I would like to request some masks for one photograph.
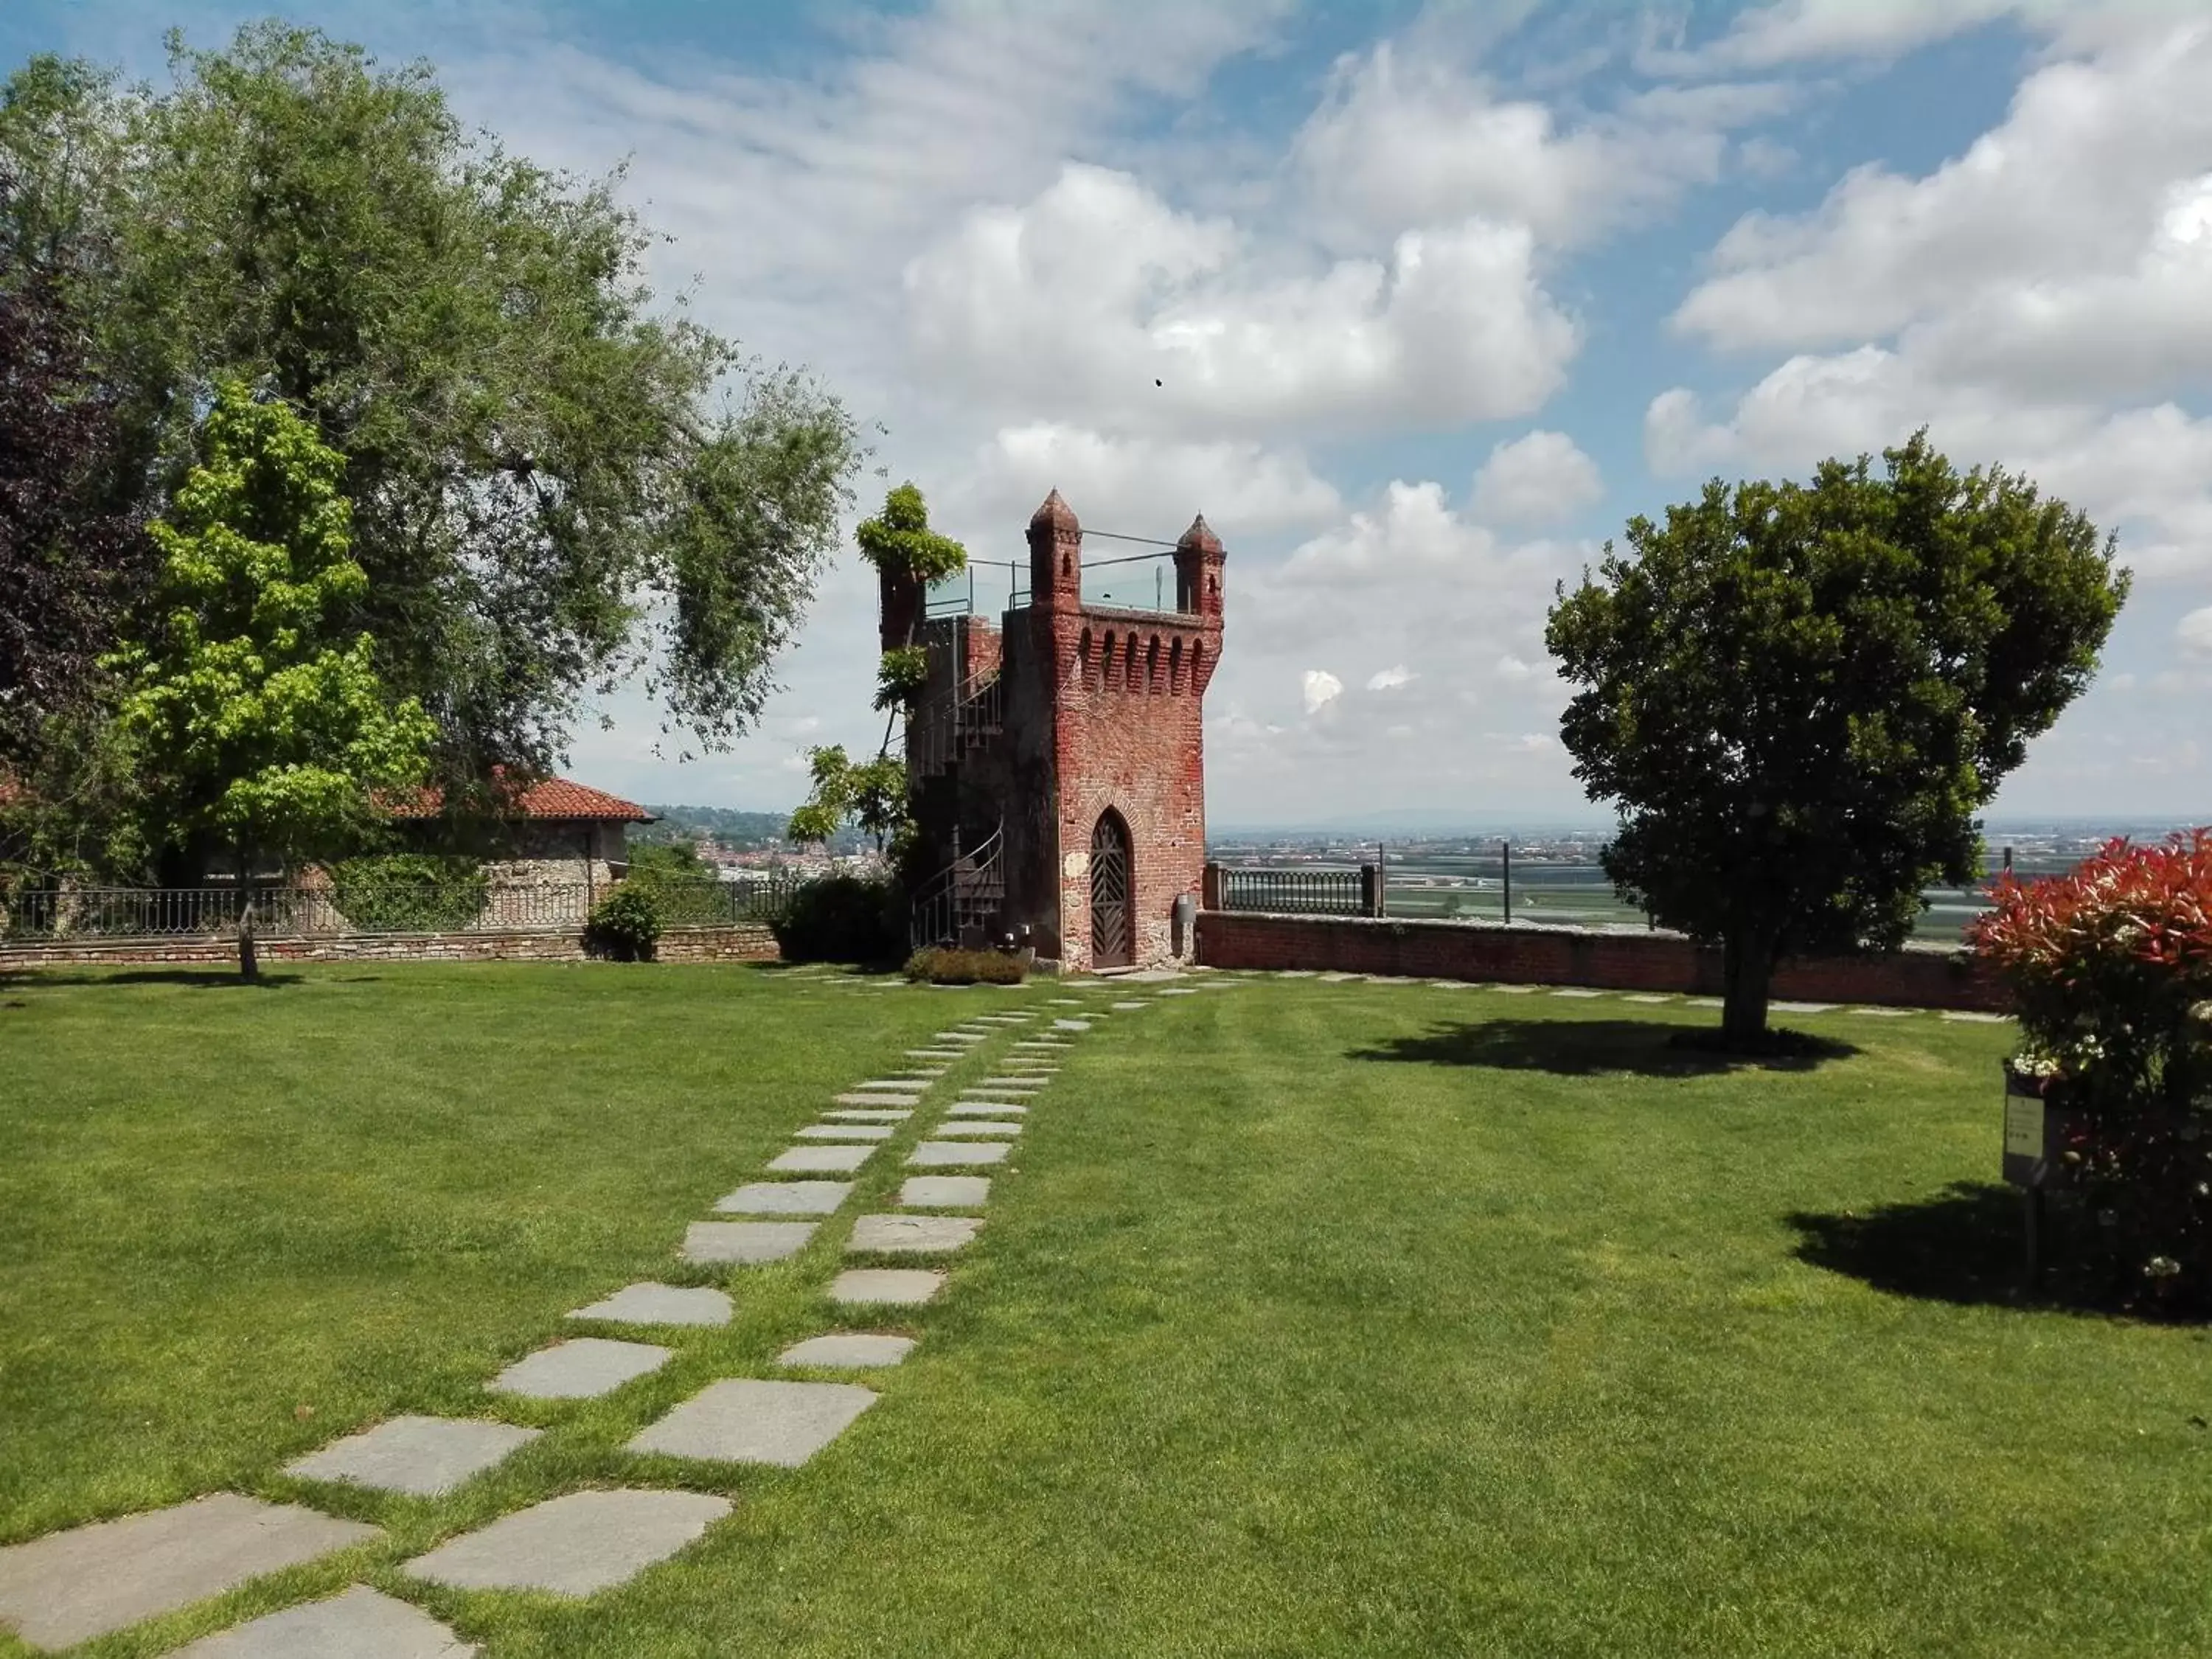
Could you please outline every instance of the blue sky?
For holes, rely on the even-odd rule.
[[[1789,0],[1759,5],[1291,5],[1279,0],[1057,0],[1052,4],[381,3],[296,5],[286,15],[363,42],[385,62],[429,58],[461,113],[538,160],[595,176],[629,159],[628,198],[677,240],[659,256],[659,283],[764,358],[809,365],[882,432],[860,506],[910,477],[979,558],[1016,558],[1029,509],[1056,485],[1091,527],[1170,538],[1202,510],[1231,549],[1227,654],[1208,698],[1209,811],[1216,822],[1282,823],[1417,809],[1505,819],[1589,813],[1555,737],[1565,693],[1541,651],[1544,610],[1628,516],[1689,497],[1708,476],[1802,476],[1824,455],[1881,449],[1924,422],[1955,459],[2020,468],[2116,531],[2137,583],[2098,680],[2000,793],[1992,817],[2212,819],[2212,15],[2203,4]],[[762,726],[730,753],[678,763],[641,698],[619,695],[574,743],[574,775],[642,799],[784,809],[801,794],[806,744],[872,744],[872,590],[848,551],[829,577]],[[167,26],[212,45],[258,9],[122,0],[14,0],[0,10],[0,65],[43,49],[84,52],[158,80]]]

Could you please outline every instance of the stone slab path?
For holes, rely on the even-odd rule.
[[[806,1340],[780,1353],[776,1363],[782,1365],[850,1369],[872,1368],[898,1364],[916,1345],[915,1339],[894,1334],[836,1333]]]
[[[802,1249],[811,1237],[817,1224],[792,1222],[696,1222],[688,1226],[684,1246],[684,1257],[694,1263],[757,1265],[783,1260]]]
[[[858,1217],[846,1247],[848,1254],[873,1253],[934,1254],[956,1251],[972,1243],[982,1223],[979,1218],[966,1217],[872,1214]]]
[[[801,1146],[790,1148],[770,1161],[766,1167],[770,1172],[799,1174],[815,1173],[851,1173],[858,1170],[875,1149],[872,1143],[844,1146]]]
[[[566,1317],[642,1325],[690,1326],[722,1326],[729,1323],[733,1311],[727,1294],[713,1287],[677,1287],[654,1283],[634,1284],[599,1302],[570,1312]]]
[[[963,1100],[946,1108],[948,1117],[993,1117],[1024,1115],[1029,1109],[1025,1104],[988,1099]]]
[[[573,1399],[598,1397],[661,1367],[672,1357],[672,1350],[659,1346],[599,1338],[574,1338],[551,1345],[512,1364],[485,1385],[492,1391],[538,1399]]]
[[[1881,1006],[1856,1006],[1848,1010],[1851,1014],[1882,1018],[1903,1018],[1911,1016],[1915,1011],[1911,1009]],[[1716,1002],[1712,1006],[1722,1006]]]
[[[460,1642],[448,1628],[408,1603],[358,1584],[334,1597],[285,1609],[176,1650],[168,1659],[475,1659],[480,1649]]]
[[[860,1108],[846,1108],[826,1110],[823,1115],[826,1119],[842,1121],[895,1123],[911,1118],[912,1108],[896,1109]]]
[[[796,1138],[808,1140],[879,1141],[889,1139],[894,1132],[893,1127],[888,1124],[866,1122],[816,1123],[796,1131]]]
[[[983,1206],[988,1203],[991,1178],[979,1176],[908,1176],[901,1188],[898,1202],[906,1206],[965,1208]]]
[[[463,1589],[534,1589],[574,1596],[587,1595],[623,1582],[695,1540],[734,1507],[727,1498],[682,1492],[617,1489],[574,1492],[501,1518],[477,1532],[462,1535],[404,1565],[404,1571],[415,1577]]]
[[[285,1467],[284,1474],[302,1479],[350,1484],[421,1498],[446,1493],[499,1462],[540,1435],[543,1431],[480,1419],[454,1419],[404,1414],[332,1443]]]
[[[1941,1016],[1943,1020],[1951,1022],[1993,1024],[2004,1023],[2010,1016],[1986,1012],[1954,1010],[1943,1012]]]
[[[939,1291],[947,1276],[939,1270],[872,1268],[848,1270],[839,1274],[829,1289],[830,1299],[843,1304],[870,1305],[913,1305],[928,1302]]]
[[[1659,1004],[1674,1000],[1673,995],[1666,994],[1632,994],[1624,995],[1624,1000],[1642,1004]]]
[[[991,1164],[1002,1162],[1011,1146],[1005,1141],[971,1142],[931,1140],[919,1143],[908,1161],[912,1167],[951,1167]]]
[[[708,1462],[765,1464],[799,1468],[833,1440],[877,1401],[875,1393],[853,1384],[732,1379],[713,1383],[627,1442],[626,1449]]]
[[[795,1181],[747,1183],[717,1201],[714,1207],[718,1212],[760,1215],[826,1215],[835,1212],[852,1191],[852,1182],[822,1181]]]
[[[1603,989],[1577,987],[1560,987],[1553,988],[1551,994],[1560,997],[1584,999],[1601,997],[1607,994]]]
[[[1000,1119],[983,1120],[954,1117],[939,1125],[935,1133],[941,1136],[1015,1136],[1022,1133],[1022,1122]]]
[[[842,1107],[881,1109],[894,1108],[913,1108],[921,1103],[922,1095],[917,1091],[899,1092],[868,1091],[854,1091],[833,1096],[834,1103]]]
[[[965,1051],[961,1049],[916,1048],[904,1051],[908,1057],[931,1060],[955,1060],[964,1057]]]
[[[0,1621],[33,1647],[59,1648],[73,1645],[228,1591],[256,1578],[383,1535],[376,1527],[222,1492],[174,1507],[82,1526],[0,1550]]]

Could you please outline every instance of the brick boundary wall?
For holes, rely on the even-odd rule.
[[[1680,936],[1468,921],[1276,915],[1207,910],[1196,918],[1197,959],[1212,968],[1312,969],[1492,982],[1545,984],[1719,996],[1723,989],[1723,958],[1718,949],[1699,949]],[[1778,1000],[2008,1012],[2010,1001],[1996,975],[1966,953],[1910,948],[1886,955],[1786,960],[1773,975],[1771,994]]]
[[[587,961],[580,933],[516,930],[496,932],[286,938],[264,936],[258,941],[258,954],[264,963],[363,961]],[[0,947],[0,970],[70,966],[234,965],[238,955],[234,939],[197,938]],[[768,927],[756,923],[720,927],[674,927],[662,933],[657,959],[678,963],[775,960],[781,952]]]

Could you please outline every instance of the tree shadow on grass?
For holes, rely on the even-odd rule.
[[[2090,1266],[2081,1251],[2078,1219],[2053,1206],[2046,1216],[2043,1234],[2045,1272],[2031,1293],[2024,1273],[2024,1212],[2021,1189],[2000,1182],[1954,1182],[1936,1196],[1882,1205],[1863,1212],[1793,1212],[1784,1218],[1802,1236],[1795,1254],[1808,1265],[1854,1278],[1885,1292],[1963,1305],[2038,1306],[2106,1314],[2130,1312],[2110,1276]]]
[[[109,972],[89,969],[77,970],[51,969],[0,971],[0,988],[56,986],[178,985],[198,988],[235,987],[249,989],[273,989],[301,982],[305,976],[298,973],[264,971],[257,981],[246,981],[235,969],[179,968],[147,969]]]
[[[1723,1052],[1707,1045],[1717,1034],[1656,1021],[1506,1018],[1446,1024],[1422,1036],[1392,1038],[1349,1053],[1352,1059],[1514,1070],[1537,1070],[1572,1076],[1627,1073],[1662,1077],[1701,1076],[1747,1069],[1805,1072],[1860,1052],[1853,1044],[1829,1038],[1778,1030],[1771,1052],[1747,1054]]]

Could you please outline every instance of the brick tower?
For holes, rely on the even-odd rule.
[[[1200,516],[1174,547],[1174,610],[1089,605],[1083,598],[1082,529],[1055,489],[1029,522],[1028,585],[996,627],[973,615],[927,618],[924,595],[887,581],[883,592],[883,632],[887,645],[918,637],[929,653],[930,678],[908,729],[908,775],[929,867],[939,872],[915,897],[915,942],[1026,935],[1038,954],[1070,969],[1168,963],[1192,948],[1175,927],[1176,900],[1199,890],[1205,857],[1202,699],[1222,648],[1224,549]]]

